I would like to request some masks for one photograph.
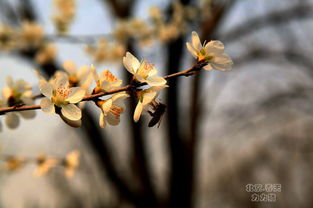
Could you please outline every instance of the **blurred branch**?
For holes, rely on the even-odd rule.
[[[108,3],[111,7],[114,12],[115,15],[119,18],[124,18],[128,17],[130,13],[135,2],[135,0],[126,0],[122,1],[114,0],[103,0],[104,3]]]
[[[192,104],[191,102],[190,119],[191,119],[190,126],[190,137],[188,141],[189,145],[188,146],[192,152],[191,154],[193,155],[193,152],[196,147],[197,140],[199,131],[199,127],[198,123],[201,118],[200,114],[203,108],[199,100],[199,91],[201,86],[202,80],[200,74],[199,74],[194,77],[192,87],[190,94],[192,98],[191,97]],[[233,6],[237,2],[234,0],[226,4],[217,4],[215,2],[212,6],[212,13],[210,17],[202,22],[201,27],[202,31],[201,38],[206,40],[215,39],[214,34],[216,30],[220,24],[222,20]]]
[[[290,50],[281,51],[277,51],[269,49],[261,48],[254,48],[248,52],[244,55],[242,55],[238,58],[234,59],[234,64],[235,62],[237,66],[248,63],[248,62],[255,61],[259,59],[269,59],[274,61],[278,60],[278,64],[281,64],[281,60],[278,59],[281,58],[285,58],[287,62],[302,66],[308,69],[308,72],[313,79],[313,62],[311,58],[306,56],[299,52]]]
[[[98,41],[99,39],[104,38],[112,38],[112,35],[110,34],[99,34],[81,35],[56,35],[52,34],[50,35],[46,35],[45,38],[46,41],[56,41],[61,42],[80,43],[86,44],[91,43],[89,44],[94,43]]]
[[[17,25],[18,24],[18,20],[16,12],[15,12],[11,6],[8,1],[2,0],[0,0],[0,7],[1,15],[3,15],[3,17],[6,17],[8,21],[9,22],[14,25]]]
[[[109,180],[116,189],[118,194],[124,198],[137,205],[142,204],[139,197],[133,193],[133,192],[124,181],[116,169],[114,162],[112,159],[113,154],[112,149],[104,139],[105,137],[101,131],[97,128],[97,123],[92,116],[92,112],[87,108],[83,110],[84,116],[82,120],[84,131],[88,137],[88,141],[90,145],[95,152],[97,157],[106,170],[102,174],[107,176]]]
[[[187,207],[192,207],[192,197],[191,188],[192,184],[190,172],[190,165],[188,155],[186,151],[185,134],[181,134],[182,127],[180,129],[179,122],[181,119],[179,109],[179,80],[169,80],[167,85],[173,86],[168,89],[168,92],[166,98],[168,106],[167,109],[167,118],[168,122],[167,133],[167,140],[169,148],[169,164],[170,168],[169,183],[169,192],[168,207],[178,207],[182,208]],[[177,68],[181,63],[185,41],[185,37],[181,36],[167,44],[167,56],[166,69],[168,74],[175,73],[177,72]],[[179,0],[184,6],[190,4],[192,0]],[[170,4],[168,10],[168,16],[172,16],[172,4]]]
[[[300,4],[300,5],[295,6],[284,10],[271,12],[269,14],[263,15],[260,17],[251,18],[251,19],[247,21],[225,33],[220,35],[220,39],[224,41],[233,41],[238,39],[245,35],[247,35],[257,30],[267,26],[273,26],[279,24],[285,24],[290,21],[302,19],[311,18],[313,15],[313,6]]]
[[[34,11],[33,5],[31,1],[29,0],[19,0],[20,4],[18,8],[18,12],[20,16],[22,21],[26,20],[29,21],[33,21],[37,20],[37,16],[35,12]]]
[[[204,108],[203,104],[199,100],[200,91],[202,84],[203,80],[203,76],[197,74],[192,81],[192,87],[190,93],[191,100],[190,111],[190,130],[187,147],[188,152],[189,156],[189,161],[190,165],[189,169],[191,177],[190,182],[190,194],[193,194],[196,189],[195,184],[196,186],[197,182],[195,177],[198,170],[196,166],[197,152],[201,123],[201,113],[203,112]],[[208,19],[204,20],[201,24],[201,28],[202,32],[201,37],[206,40],[214,39],[216,37],[213,37],[218,27],[222,21],[224,17],[228,14],[229,11],[237,1],[235,0],[230,1],[230,2],[222,4],[213,1],[211,7],[211,14]]]
[[[129,123],[131,127],[131,134],[133,153],[133,159],[130,164],[135,163],[135,167],[133,170],[137,176],[137,181],[139,182],[141,191],[143,196],[141,200],[143,201],[144,207],[157,207],[158,203],[154,187],[153,187],[151,179],[152,177],[151,173],[151,169],[148,162],[147,157],[146,149],[144,143],[145,141],[142,129],[142,124],[140,121],[136,123],[133,122],[131,117],[129,117]],[[107,1],[101,1],[104,3],[108,3],[111,7],[115,16],[120,19],[126,19],[130,17],[131,13],[136,1],[134,0],[126,0],[123,2],[116,0],[109,0]],[[136,100],[131,96],[130,103],[130,112],[134,112],[136,105]],[[131,51],[134,53],[132,40],[128,40],[127,47],[127,51]],[[124,73],[127,80],[133,79],[128,73]]]

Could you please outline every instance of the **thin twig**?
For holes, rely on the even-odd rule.
[[[147,85],[147,83],[141,83],[138,85],[130,84],[120,88],[113,90],[94,94],[85,96],[81,101],[90,101],[95,100],[103,96],[109,95],[125,91],[129,91],[130,89],[138,87]],[[183,71],[168,75],[163,77],[164,79],[168,79],[181,76],[190,76],[196,73],[202,69],[206,64],[203,60],[202,62],[199,62],[193,66]],[[32,110],[36,110],[41,108],[40,105],[31,105],[25,106],[14,106],[2,108],[0,110],[0,115],[2,115],[9,112],[21,111]],[[37,95],[32,97],[34,99],[42,96],[40,95]]]
[[[67,42],[76,43],[80,43],[84,44],[89,43],[94,43],[98,41],[99,39],[104,38],[111,39],[114,37],[110,34],[100,34],[82,35],[59,35],[51,34],[45,36],[45,40],[50,41]]]

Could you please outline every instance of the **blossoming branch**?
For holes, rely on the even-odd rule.
[[[75,171],[79,165],[80,152],[77,150],[69,152],[65,157],[60,158],[48,156],[42,153],[37,156],[38,157],[32,158],[28,157],[28,158],[20,156],[14,155],[5,155],[0,153],[0,164],[3,163],[0,170],[8,172],[16,172],[26,165],[34,163],[37,166],[33,173],[34,177],[39,177],[48,174],[54,167],[60,166],[64,168],[64,172],[65,176],[69,178],[73,177]]]
[[[34,96],[41,99],[40,105],[33,105],[34,101],[32,94],[31,88],[24,80],[19,80],[15,82],[10,78],[7,80],[8,87],[3,89],[3,101],[0,100],[0,115],[5,114],[6,125],[10,128],[16,128],[19,123],[19,118],[18,113],[25,119],[33,118],[36,115],[31,110],[39,109],[48,114],[58,114],[64,122],[73,127],[79,127],[81,124],[83,101],[93,101],[101,111],[99,119],[99,124],[102,128],[107,125],[117,125],[120,120],[120,115],[126,110],[123,101],[130,96],[137,98],[138,102],[133,117],[136,123],[143,112],[147,112],[152,117],[158,112],[164,113],[165,109],[163,104],[156,100],[160,91],[168,86],[166,84],[168,79],[181,76],[190,76],[200,71],[202,68],[206,70],[216,69],[222,71],[231,69],[233,63],[230,57],[224,53],[224,45],[219,41],[211,41],[202,45],[196,32],[192,32],[192,43],[186,43],[188,51],[196,58],[197,63],[189,69],[162,77],[157,76],[158,71],[153,64],[146,61],[140,61],[129,52],[127,52],[123,59],[124,68],[134,76],[128,85],[121,87],[122,81],[112,74],[109,70],[104,70],[98,75],[94,66],[89,67],[85,66],[77,68],[74,63],[68,61],[63,64],[64,72],[56,72],[54,76],[49,80],[47,80],[37,72],[39,79],[39,87],[43,96]],[[91,92],[89,88],[93,80],[97,86]],[[111,96],[106,99],[100,99],[102,96]]]

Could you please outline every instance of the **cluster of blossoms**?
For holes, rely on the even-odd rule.
[[[206,13],[201,10],[208,10],[211,3],[208,1],[202,2],[202,5],[193,7],[185,6],[176,1],[172,6],[172,15],[168,20],[166,17],[166,12],[157,7],[151,7],[149,14],[149,18],[147,21],[137,18],[133,18],[125,20],[120,20],[112,33],[110,41],[104,37],[95,45],[88,45],[85,49],[86,53],[90,55],[95,63],[111,61],[118,61],[126,53],[126,44],[129,39],[134,39],[138,41],[141,46],[151,45],[153,42],[158,41],[165,43],[172,41],[187,31],[188,27],[188,22],[193,21]],[[8,51],[15,50],[29,50],[36,53],[35,61],[39,64],[43,65],[52,63],[55,59],[57,51],[55,46],[47,41],[50,38],[45,38],[43,28],[35,22],[23,22],[19,28],[14,28],[4,24],[0,24],[0,50]],[[52,19],[55,24],[58,33],[64,35],[68,32],[69,26],[72,22],[74,18],[76,10],[76,0],[54,0],[54,6],[55,10]]]
[[[93,101],[100,109],[99,124],[102,129],[108,124],[113,126],[119,124],[120,120],[120,116],[125,110],[124,100],[130,96],[135,97],[138,101],[137,105],[134,111],[133,118],[136,123],[144,111],[153,117],[159,112],[165,112],[165,105],[157,101],[158,93],[163,89],[167,87],[165,78],[177,76],[182,76],[195,71],[185,71],[164,77],[157,76],[158,71],[153,64],[145,60],[140,61],[128,51],[123,58],[123,64],[127,71],[134,76],[128,85],[122,87],[122,80],[119,79],[108,70],[103,70],[99,75],[94,66],[83,66],[79,68],[71,61],[66,61],[63,65],[64,71],[59,71],[49,80],[47,80],[37,72],[39,79],[39,87],[43,97],[40,102],[39,108],[44,112],[48,114],[56,114],[60,116],[64,122],[73,127],[79,127],[81,124],[83,101]],[[224,45],[219,41],[211,41],[202,45],[196,32],[192,32],[192,39],[191,43],[186,43],[187,48],[197,61],[196,67],[189,70],[201,70],[202,68],[206,70],[216,69],[221,71],[230,70],[233,64],[231,59],[228,55],[224,53]],[[3,89],[3,100],[0,100],[1,107],[12,107],[12,111],[6,112],[5,117],[6,123],[9,128],[17,128],[19,121],[19,114],[24,118],[31,118],[35,116],[34,111],[13,111],[23,105],[32,105],[38,96],[32,96],[31,88],[24,80],[18,80],[15,82],[9,77],[6,84],[9,86]],[[148,126],[152,126],[156,121],[151,121]],[[94,82],[95,86],[92,90],[90,88]]]
[[[52,18],[58,33],[62,35],[66,34],[68,31],[70,23],[72,22],[75,16],[76,8],[76,1],[74,0],[54,0],[55,13],[54,14]]]
[[[157,7],[151,7],[149,14],[149,18],[147,21],[137,18],[133,18],[125,20],[121,20],[117,25],[112,34],[114,41],[109,42],[106,38],[102,38],[96,46],[92,45],[87,46],[86,52],[92,56],[95,62],[99,62],[119,60],[125,53],[126,44],[128,39],[136,39],[141,46],[148,46],[157,40],[163,43],[165,43],[175,39],[187,30],[187,22],[195,18],[197,14],[197,9],[185,6],[178,2],[173,2],[173,12],[171,18],[167,21],[165,17],[167,15]]]
[[[27,164],[33,163],[36,165],[36,169],[34,170],[33,175],[36,177],[42,176],[48,174],[51,170],[53,168],[60,166],[64,168],[64,172],[66,177],[70,178],[74,176],[75,171],[79,165],[79,162],[80,152],[76,150],[70,152],[63,158],[59,158],[49,157],[42,153],[40,154],[35,158],[28,158],[17,156],[6,156],[0,155],[0,163],[3,163],[4,167],[4,170],[10,172],[14,172],[18,171],[24,166]]]
[[[82,114],[80,109],[76,104],[87,99],[84,95],[88,94],[88,88],[91,83],[92,77],[96,85],[92,91],[92,95],[100,93],[106,93],[111,92],[120,88],[123,82],[115,76],[108,70],[103,70],[99,75],[94,66],[83,66],[76,73],[73,63],[67,62],[63,65],[67,72],[67,74],[63,73],[57,73],[54,79],[48,81],[42,78],[40,81],[39,87],[42,93],[46,97],[41,100],[40,107],[46,113],[50,114],[57,113],[68,124],[74,127],[80,126]],[[165,87],[166,81],[164,78],[155,76],[158,70],[151,64],[144,61],[141,62],[128,51],[123,59],[124,66],[129,72],[133,74],[132,84],[137,85],[141,83],[145,83],[150,86],[150,88],[144,89],[136,89],[132,91],[138,99],[138,103],[134,115],[134,120],[138,121],[143,109],[148,105],[153,102],[157,95],[156,92]],[[101,99],[97,97],[91,99],[101,110],[99,121],[99,126],[103,128],[107,125],[105,124],[116,125],[120,122],[120,115],[126,110],[123,101],[130,95],[126,92],[119,92],[107,95],[107,99]]]
[[[18,50],[27,52],[29,51],[36,52],[35,59],[37,63],[42,65],[47,63],[51,63],[54,59],[56,55],[56,47],[52,44],[46,43],[44,35],[44,31],[42,27],[38,24],[34,22],[26,22],[21,23],[20,27],[16,28],[3,24],[0,24],[0,50],[7,51]]]
[[[0,100],[0,106],[3,107],[8,107],[22,105],[32,105],[34,104],[34,100],[32,98],[32,88],[28,83],[21,79],[14,82],[14,81],[11,76],[7,77],[7,87],[3,88],[2,91],[2,100]],[[25,119],[30,119],[35,117],[35,111],[20,111],[18,112],[10,112],[6,114],[5,115],[5,122],[8,127],[9,128],[13,129],[17,127],[19,125],[20,121],[20,116],[24,118]]]
[[[98,63],[106,61],[115,61],[120,60],[121,57],[125,54],[126,50],[126,48],[124,44],[118,41],[108,41],[107,39],[103,38],[102,39],[98,41],[97,45],[88,45],[86,48],[86,52],[92,57],[94,62]]]

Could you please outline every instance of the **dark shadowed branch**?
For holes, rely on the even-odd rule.
[[[128,122],[130,126],[131,134],[132,147],[133,155],[129,164],[134,164],[135,168],[128,166],[134,172],[136,176],[135,180],[140,186],[138,191],[142,194],[141,200],[146,207],[158,207],[158,202],[157,197],[151,180],[152,178],[151,168],[147,158],[147,149],[145,144],[146,140],[142,128],[143,127],[141,121],[134,123],[131,116],[129,116]],[[105,4],[106,3],[111,7],[113,15],[119,19],[126,19],[131,16],[132,10],[135,5],[136,1],[134,0],[128,0],[125,2],[120,2],[116,0],[110,0],[108,1],[101,1]],[[136,99],[132,96],[129,102],[130,109],[129,114],[134,111],[137,103]],[[127,47],[127,51],[131,51],[134,55],[135,53],[133,45],[132,40],[128,40]],[[124,75],[127,81],[133,78],[126,71]]]

